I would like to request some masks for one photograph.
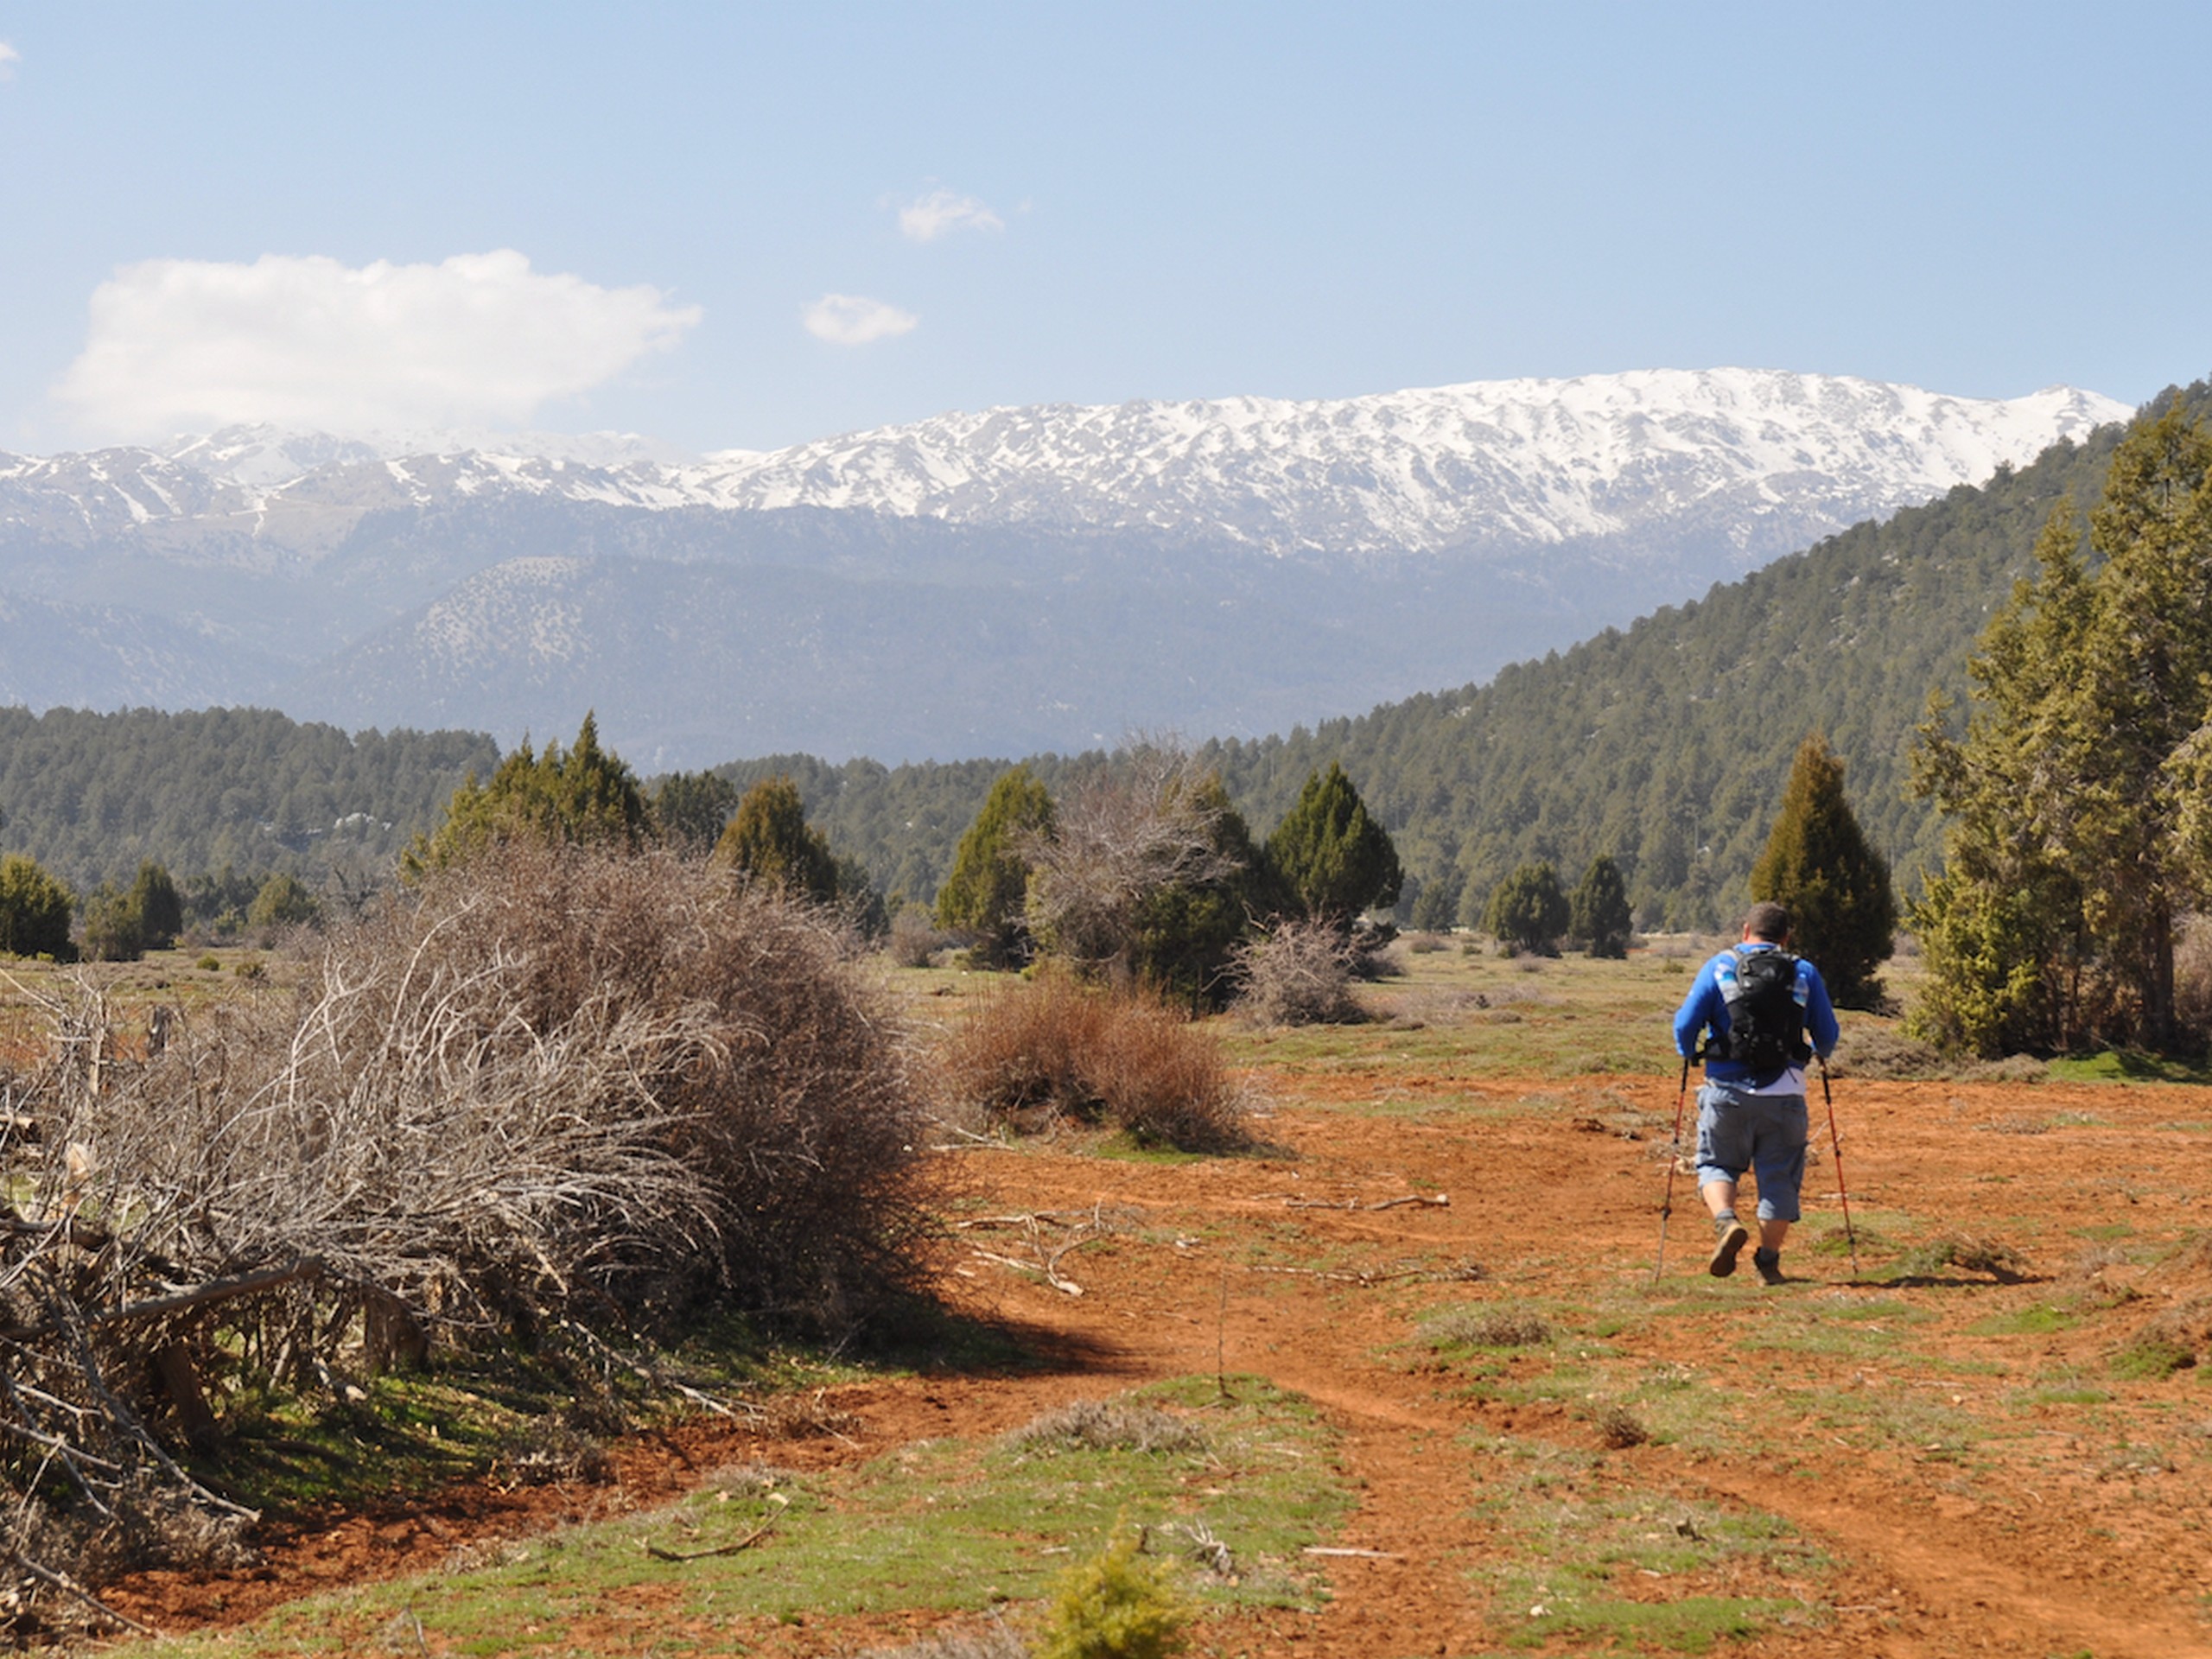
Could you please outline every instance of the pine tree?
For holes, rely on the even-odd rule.
[[[1572,906],[1550,863],[1521,865],[1493,891],[1484,914],[1484,926],[1509,953],[1556,954],[1558,938],[1570,926]]]
[[[1001,772],[957,848],[952,869],[938,893],[936,916],[940,927],[972,935],[976,959],[995,968],[1026,961],[1031,950],[1023,913],[1033,845],[1054,833],[1054,806],[1046,787],[1024,764]]]
[[[1891,955],[1897,914],[1886,862],[1869,845],[1843,792],[1844,765],[1821,735],[1808,736],[1797,751],[1777,816],[1751,874],[1752,898],[1783,905],[1792,915],[1793,946],[1817,963],[1836,1004],[1847,1007],[1871,1007],[1881,992],[1874,970]]]
[[[1571,897],[1570,934],[1585,943],[1592,957],[1624,959],[1632,930],[1632,918],[1624,881],[1614,859],[1600,854],[1592,861]]]
[[[1339,764],[1332,760],[1326,773],[1310,772],[1298,798],[1266,843],[1266,861],[1302,915],[1348,926],[1366,911],[1395,905],[1403,881],[1399,860],[1389,834],[1370,814]]]
[[[807,824],[799,791],[788,776],[779,776],[761,781],[746,793],[712,851],[712,861],[756,882],[780,887],[792,895],[822,905],[834,902],[839,892],[836,860],[823,834]]]

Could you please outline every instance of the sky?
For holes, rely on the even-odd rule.
[[[1732,365],[1852,374],[1986,397],[2071,384],[2133,402],[2212,372],[2212,170],[2204,167],[2200,67],[2212,57],[2212,9],[2197,4],[1388,3],[843,4],[565,3],[32,3],[0,0],[0,448],[35,454],[257,420],[345,432],[454,428],[636,431],[690,451],[757,448],[987,405],[1255,396],[1318,399],[1481,379]]]

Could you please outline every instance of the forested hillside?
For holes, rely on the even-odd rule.
[[[2118,427],[1879,524],[1866,523],[1688,603],[1454,691],[1422,696],[1282,736],[1204,746],[1255,832],[1264,834],[1287,810],[1308,772],[1338,760],[1395,835],[1408,876],[1400,913],[1427,925],[1472,919],[1494,884],[1522,861],[1550,860],[1570,881],[1601,852],[1620,861],[1641,918],[1649,925],[1711,927],[1736,912],[1795,750],[1808,732],[1823,731],[1848,765],[1847,790],[1866,832],[1895,864],[1901,892],[1910,894],[1939,849],[1940,827],[1929,807],[1905,796],[1909,749],[1934,687],[1963,697],[1965,658],[1993,609],[2031,569],[2033,542],[2055,505],[2069,493],[2085,512],[2097,499]],[[789,771],[835,846],[867,861],[885,889],[928,897],[1000,764],[885,767],[862,760],[839,766],[787,755],[723,769],[740,780]],[[1056,791],[1072,761],[1048,755],[1029,764]],[[2212,408],[2212,387],[2201,382],[2181,395],[2199,412]]]
[[[273,710],[243,709],[172,713],[142,709],[105,715],[58,708],[35,716],[22,708],[0,709],[0,851],[28,854],[81,891],[105,879],[127,885],[143,858],[162,862],[177,880],[230,866],[241,874],[284,870],[313,880],[334,869],[358,879],[384,880],[410,837],[434,824],[453,790],[471,770],[487,776],[499,756],[487,735],[457,731],[347,734],[332,726],[298,723]]]
[[[1737,910],[1794,752],[1808,732],[1823,732],[1848,765],[1847,790],[1859,819],[1910,895],[1940,845],[1933,811],[1905,796],[1909,749],[1933,687],[1963,696],[1965,657],[1993,608],[2030,569],[2035,537],[2059,499],[2094,505],[2119,431],[2116,427],[1881,524],[1866,523],[1688,603],[1473,684],[1258,741],[1207,741],[1200,749],[1259,836],[1278,823],[1308,773],[1338,760],[1395,837],[1406,874],[1401,915],[1429,926],[1473,919],[1495,884],[1520,861],[1549,860],[1570,883],[1599,853],[1619,861],[1641,919],[1648,925],[1713,926]],[[31,715],[0,709],[0,850],[29,852],[77,885],[129,878],[141,857],[158,858],[180,875],[222,867],[379,875],[470,769],[486,775],[498,759],[488,737],[454,732],[348,734],[264,711]],[[955,844],[1007,760],[899,765],[783,754],[717,767],[739,787],[787,772],[837,854],[862,861],[883,893],[927,902],[949,868]],[[1091,757],[1043,756],[1028,764],[1056,794]],[[2180,393],[2197,412],[2212,410],[2212,385]]]

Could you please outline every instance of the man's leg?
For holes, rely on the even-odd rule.
[[[1713,1219],[1716,1243],[1707,1268],[1712,1276],[1726,1277],[1733,1274],[1738,1258],[1750,1239],[1750,1231],[1735,1215],[1733,1205],[1738,1183],[1731,1179],[1702,1183],[1699,1192]]]

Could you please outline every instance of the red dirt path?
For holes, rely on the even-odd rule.
[[[1199,1651],[1357,1658],[1497,1652],[1510,1640],[1471,1571],[1503,1548],[1472,1503],[1481,1472],[1459,1437],[1476,1430],[1598,1450],[1597,1431],[1566,1402],[1478,1401],[1411,1341],[1415,1314],[1453,1304],[1642,1295],[1652,1272],[1664,1128],[1675,1108],[1672,1077],[1528,1082],[1392,1077],[1395,1116],[1360,1116],[1358,1079],[1294,1079],[1262,1131],[1283,1155],[1158,1166],[1039,1151],[954,1154],[990,1211],[1103,1210],[1122,1224],[1060,1264],[1084,1294],[1071,1297],[978,1256],[946,1280],[949,1296],[1027,1325],[1081,1361],[1031,1376],[877,1381],[834,1396],[860,1423],[843,1437],[760,1446],[744,1430],[710,1421],[621,1446],[613,1484],[503,1494],[467,1487],[403,1516],[364,1516],[277,1543],[256,1574],[209,1582],[156,1575],[122,1588],[115,1605],[168,1630],[236,1622],[307,1591],[428,1567],[467,1542],[665,1501],[715,1466],[754,1454],[797,1466],[849,1459],[924,1436],[990,1434],[1063,1400],[1226,1365],[1311,1396],[1338,1427],[1359,1503],[1338,1544],[1377,1554],[1331,1562],[1335,1599],[1323,1612],[1230,1614],[1203,1627]],[[2190,1370],[2156,1382],[2114,1380],[2108,1356],[2144,1319],[2212,1292],[2209,1253],[2158,1263],[2202,1228],[2212,1097],[2191,1089],[1839,1083],[1852,1201],[1863,1229],[1967,1233],[2017,1250],[2032,1281],[2007,1287],[1963,1271],[1902,1287],[1850,1282],[1847,1262],[1797,1250],[1785,1262],[1799,1282],[1764,1292],[1746,1268],[1704,1314],[1649,1319],[1618,1339],[1653,1366],[1671,1364],[1713,1382],[1740,1421],[1811,1377],[1838,1391],[1926,1389],[1927,1373],[1850,1356],[1777,1356],[1755,1343],[1776,1299],[1889,1299],[1910,1309],[1913,1350],[1974,1361],[1935,1385],[2001,1432],[1960,1460],[1806,1421],[1790,1443],[1791,1476],[1659,1443],[1606,1452],[1601,1477],[1674,1497],[1779,1512],[1842,1564],[1808,1593],[1835,1610],[1821,1627],[1768,1630],[1755,1643],[1761,1656],[2211,1656],[2212,1392]],[[1709,1235],[1687,1180],[1678,1186],[1666,1294],[1699,1289]],[[2076,1373],[2111,1398],[2023,1424],[2017,1395],[2041,1375]],[[1991,1338],[1968,1330],[1993,1316],[2069,1300],[2102,1311],[2056,1333]],[[880,1623],[780,1633],[794,1651],[844,1652],[894,1633]],[[1370,1283],[1255,1269],[1254,1255],[1370,1274]],[[1835,1218],[1833,1165],[1808,1180],[1808,1220]],[[1354,1210],[1306,1206],[1442,1192],[1450,1205]],[[2129,1260],[2098,1260],[2095,1240],[2123,1231]],[[1003,1235],[969,1235],[1010,1255]]]

